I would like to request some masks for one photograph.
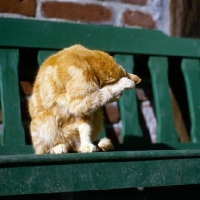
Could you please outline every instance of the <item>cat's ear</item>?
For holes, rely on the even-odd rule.
[[[141,78],[140,78],[136,75],[128,73],[129,78],[135,82],[135,84],[137,84],[141,82]]]

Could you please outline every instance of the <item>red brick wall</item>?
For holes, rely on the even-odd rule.
[[[35,17],[36,7],[36,0],[0,0],[0,13],[7,13],[18,14],[30,17]]]
[[[84,0],[86,1],[78,0],[64,0],[60,1],[46,0],[0,0],[0,16],[13,17],[26,17],[31,18],[51,20],[51,19],[64,20],[76,22],[92,23],[99,24],[105,24],[117,26],[125,26],[149,28],[156,28],[161,29],[162,7],[162,3],[164,0],[106,0]]]

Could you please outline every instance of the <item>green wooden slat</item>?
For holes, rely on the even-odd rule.
[[[169,151],[123,152],[98,153],[84,154],[46,155],[11,156],[8,158],[2,156],[0,167],[0,178],[1,182],[0,187],[0,195],[9,195],[26,194],[45,193],[68,192],[76,191],[97,190],[101,190],[121,188],[148,187],[163,186],[177,185],[196,184],[200,184],[200,150],[196,150],[190,151],[184,150],[182,151]],[[47,164],[51,162],[51,166]]]
[[[46,50],[40,50],[39,52],[38,50],[38,54],[37,61],[38,59],[38,64],[41,65],[45,60],[46,59],[50,56],[56,53],[58,51]]]
[[[25,143],[25,138],[24,131],[21,120],[20,103],[19,91],[18,84],[19,86],[18,77],[18,51],[16,50],[0,49],[0,66],[1,96],[2,115],[3,119],[3,130],[1,136],[1,145],[24,145]]]
[[[100,133],[97,137],[96,139],[95,137],[95,140],[99,140],[105,137],[106,137],[106,132],[105,127],[103,127]]]
[[[183,59],[182,62],[181,66],[185,81],[187,94],[188,98],[188,102],[190,114],[191,126],[190,134],[192,142],[200,142],[200,65],[199,60],[195,59]]]
[[[121,132],[122,142],[128,145],[131,144],[137,143],[141,143],[142,141],[143,136],[139,123],[138,117],[137,104],[135,90],[125,90],[122,96],[119,100],[119,104],[120,112],[122,123],[122,130]],[[120,55],[118,54],[114,56],[115,61],[122,66],[127,72],[132,73],[133,73],[134,64],[133,61],[133,56],[129,55]]]
[[[101,49],[108,52],[131,53],[136,53],[156,55],[168,55],[194,57],[200,57],[200,50],[199,52],[200,41],[195,39],[169,38],[160,31],[128,28],[122,28],[109,26],[105,26],[82,24],[76,24],[64,22],[36,21],[36,20],[0,18],[0,39],[0,46],[9,46],[38,48],[51,49],[60,49],[78,43],[85,45],[87,47]]]
[[[55,52],[56,54],[56,51],[40,50],[38,53],[38,62],[40,66],[44,61],[45,59],[49,57],[49,56],[54,54]],[[106,132],[104,127],[103,127],[100,133],[96,139],[94,140],[100,140],[100,139],[105,137],[106,136]]]
[[[168,62],[166,57],[150,57],[149,63],[148,63],[151,75],[153,93],[154,97],[156,112],[156,116],[158,124],[157,131],[157,142],[177,142],[178,140],[178,134],[175,128],[173,118],[172,109],[171,105],[169,89],[168,76]]]

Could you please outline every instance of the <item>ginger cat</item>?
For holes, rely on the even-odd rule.
[[[36,77],[33,89],[33,93],[29,103],[29,111],[31,118],[30,128],[33,146],[36,154],[42,154],[49,153],[53,154],[66,153],[70,151],[80,152],[84,153],[97,151],[98,147],[104,151],[113,149],[112,142],[107,138],[103,138],[96,147],[92,142],[101,130],[103,118],[102,107],[109,102],[115,101],[120,98],[124,90],[134,88],[135,84],[139,83],[141,80],[138,76],[128,73],[120,66],[115,62],[113,58],[106,53],[101,51],[87,49],[80,45],[75,45],[62,50],[46,59],[40,68]]]

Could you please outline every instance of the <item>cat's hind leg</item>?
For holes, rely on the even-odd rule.
[[[114,150],[114,147],[110,139],[106,137],[104,138],[103,138],[99,141],[98,146],[98,147],[104,151],[109,151]]]
[[[45,111],[40,111],[32,120],[30,126],[31,136],[34,149],[36,154],[44,154],[49,153],[52,148],[53,147],[60,143],[64,143],[61,141],[59,141],[59,138],[57,132],[58,132],[55,118],[51,112],[47,110],[43,110]]]

